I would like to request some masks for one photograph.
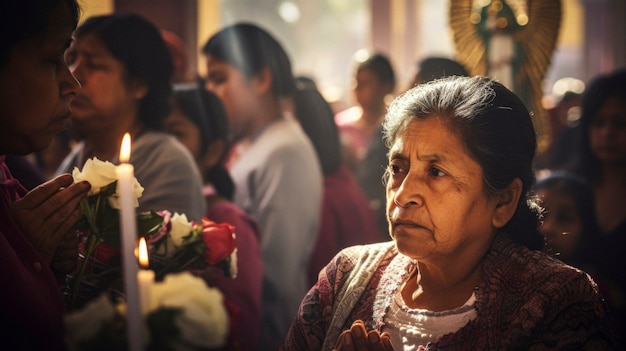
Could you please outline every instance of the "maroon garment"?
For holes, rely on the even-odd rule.
[[[368,200],[354,177],[344,165],[336,173],[324,176],[324,190],[321,217],[321,223],[316,244],[312,253],[309,263],[308,276],[309,286],[314,285],[317,280],[319,271],[341,250],[349,246],[379,242],[383,231],[378,224],[374,213],[369,205]]]
[[[549,350],[621,350],[605,304],[600,295],[596,285],[586,273],[563,263],[541,252],[531,251],[513,242],[499,233],[484,259],[483,268],[484,279],[475,289],[477,318],[456,332],[444,335],[438,342],[420,346],[419,350]],[[292,325],[281,351],[330,350],[343,330],[349,329],[354,320],[363,320],[368,330],[375,329],[381,332],[390,301],[415,266],[414,261],[398,252],[393,242],[362,246],[356,246],[343,250],[324,268],[317,283],[302,300],[297,317]],[[321,348],[326,340],[326,348]]]
[[[237,277],[233,279],[221,276],[217,278],[217,285],[227,299],[236,304],[239,309],[235,334],[232,341],[236,345],[230,347],[239,350],[254,350],[259,339],[261,312],[261,295],[263,266],[260,245],[260,236],[256,221],[233,203],[228,201],[218,201],[207,208],[206,217],[218,223],[228,222],[235,227],[238,269]]]
[[[10,205],[26,193],[26,189],[13,177],[4,162],[4,156],[0,156],[0,167],[5,180],[0,183],[0,320],[3,324],[0,328],[0,346],[9,350],[64,350],[63,335],[63,314],[65,310],[61,293],[50,267],[13,221],[9,211]]]

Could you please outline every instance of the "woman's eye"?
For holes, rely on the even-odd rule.
[[[436,177],[442,177],[446,175],[447,174],[435,167],[431,167],[430,170],[430,175]]]
[[[403,171],[403,170],[399,165],[391,164],[389,166],[389,171],[392,175],[396,175],[402,173]]]
[[[207,79],[207,83],[211,84],[212,85],[219,85],[223,84],[226,80],[226,76],[221,74],[210,74]]]
[[[87,61],[85,66],[89,69],[96,70],[102,69],[103,67],[102,65],[89,61]]]
[[[55,70],[58,70],[65,67],[65,62],[64,55],[62,54],[57,54],[59,55],[54,55],[48,58],[47,61],[48,64],[55,68]]]

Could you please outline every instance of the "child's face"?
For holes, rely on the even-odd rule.
[[[549,189],[542,189],[536,192],[542,200],[547,211],[540,230],[546,239],[548,250],[559,255],[562,260],[567,261],[577,250],[582,238],[583,226],[582,220],[576,208],[576,201],[572,196],[566,193]]]
[[[164,122],[165,130],[175,136],[190,152],[197,161],[204,155],[201,155],[201,138],[200,131],[196,125],[182,112],[180,108],[174,107],[169,115]]]
[[[72,29],[69,11],[64,5],[59,5],[50,15],[50,23],[46,31],[37,36],[20,43],[14,48],[8,61],[0,70],[0,154],[26,154],[43,149],[48,146],[54,135],[64,128],[70,115],[70,102],[81,87],[65,65],[64,54],[71,40]]]

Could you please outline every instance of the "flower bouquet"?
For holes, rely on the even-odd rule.
[[[88,302],[97,298],[105,291],[114,299],[124,299],[124,295],[120,247],[119,200],[115,164],[93,158],[86,161],[82,171],[75,168],[73,174],[75,182],[86,180],[92,185],[89,195],[79,203],[82,216],[74,227],[80,239],[79,250],[79,264],[76,272],[67,276],[63,289],[69,311],[84,307]],[[204,217],[200,223],[187,220],[184,214],[153,210],[137,213],[137,232],[140,237],[145,237],[149,247],[150,269],[155,271],[156,281],[162,280],[166,274],[190,270],[221,269],[227,277],[236,277],[236,254],[234,229],[229,223],[216,223]],[[134,190],[136,207],[144,189],[135,179]]]

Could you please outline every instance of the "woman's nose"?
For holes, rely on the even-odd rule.
[[[393,200],[396,205],[400,207],[405,207],[409,206],[414,205],[420,206],[424,204],[424,199],[422,191],[423,187],[422,181],[417,175],[413,175],[410,171],[393,194]]]
[[[72,97],[76,95],[80,89],[81,85],[79,81],[75,76],[70,70],[69,67],[66,66],[62,73],[60,84],[60,88],[61,96],[68,96]]]

